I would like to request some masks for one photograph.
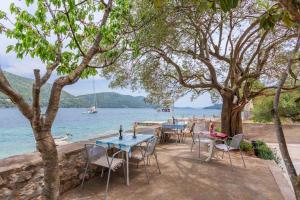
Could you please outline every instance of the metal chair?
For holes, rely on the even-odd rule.
[[[182,132],[182,142],[184,142],[187,135],[188,135],[192,136],[193,134],[194,129],[195,125],[195,122],[188,122],[187,126]]]
[[[180,133],[178,129],[174,128],[168,128],[167,126],[167,129],[165,125],[165,128],[163,125],[163,138],[164,142],[166,142],[168,137],[166,136],[170,136],[169,137],[173,136],[177,137],[176,140],[176,144],[180,142]]]
[[[218,150],[223,152],[222,157],[223,160],[224,154],[226,152],[227,152],[229,156],[231,167],[232,169],[232,162],[230,154],[230,151],[237,150],[239,150],[241,158],[242,158],[245,169],[246,167],[242,152],[240,148],[240,144],[243,138],[243,134],[238,134],[229,139],[231,139],[231,141],[229,145],[225,144],[227,143],[223,144],[216,144],[215,146]]]
[[[101,178],[102,176],[103,178],[104,168],[109,168],[106,189],[105,196],[104,200],[108,198],[108,189],[110,178],[111,171],[115,171],[116,170],[123,164],[124,176],[126,180],[125,165],[125,161],[124,159],[116,158],[116,155],[120,154],[123,151],[119,151],[115,153],[110,157],[108,156],[106,147],[98,146],[95,144],[85,144],[86,153],[87,157],[87,161],[84,173],[83,179],[81,184],[81,188],[83,188],[83,186],[88,169],[90,165],[102,166]]]
[[[200,159],[200,143],[211,144],[211,139],[205,137],[201,137],[201,132],[205,131],[206,130],[205,123],[204,121],[200,123],[196,123],[193,130],[192,136],[191,153],[193,149],[193,146],[197,141],[199,145],[198,156]]]
[[[158,167],[159,174],[161,174],[160,168],[158,162],[157,156],[155,148],[157,143],[157,137],[155,136],[147,142],[146,146],[142,146],[142,145],[137,146],[138,149],[140,153],[132,155],[132,159],[133,158],[137,160],[137,166],[138,168],[138,163],[139,161],[143,161],[144,163],[144,168],[147,180],[148,184],[149,182],[149,178],[147,170],[147,164],[151,164],[150,163],[150,156],[154,156],[156,161],[157,169]],[[147,163],[146,162],[145,158],[146,160],[147,158]]]

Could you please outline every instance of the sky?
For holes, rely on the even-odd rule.
[[[33,69],[39,68],[41,72],[45,72],[45,66],[40,60],[31,58],[30,56],[26,56],[21,60],[17,58],[14,53],[6,53],[6,46],[15,42],[8,39],[3,35],[0,34],[0,65],[3,70],[10,72],[14,74],[30,78],[33,78]],[[113,89],[109,88],[109,80],[106,80],[98,76],[95,80],[95,92],[116,92],[122,94],[137,96],[147,96],[146,92],[142,90],[133,92],[129,89],[120,89],[122,88]],[[179,107],[203,107],[211,105],[210,95],[207,93],[200,96],[196,100],[191,101],[191,96],[187,95],[179,99],[175,102],[174,106]],[[64,90],[74,95],[88,94],[93,92],[93,82],[92,78],[85,80],[80,80],[76,83],[70,86],[66,86]],[[18,5],[24,6],[24,2],[17,0],[11,0],[7,1],[2,1],[0,9],[8,14],[10,2],[14,2]],[[54,79],[54,76],[50,81]]]

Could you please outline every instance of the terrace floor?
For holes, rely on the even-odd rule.
[[[218,200],[241,199],[246,200],[250,199],[263,200],[281,200],[283,197],[268,166],[270,164],[266,161],[248,156],[245,157],[247,168],[243,167],[239,154],[232,153],[234,167],[232,172],[227,154],[225,154],[224,159],[219,158],[207,163],[198,159],[197,150],[197,145],[194,149],[193,153],[190,152],[190,141],[185,144],[164,144],[157,147],[158,158],[162,174],[158,174],[154,159],[151,160],[151,164],[148,168],[150,177],[150,184],[147,184],[142,164],[138,169],[135,164],[130,166],[130,186],[125,186],[122,171],[118,172],[112,173],[109,189],[109,199],[114,200],[137,200],[141,199],[146,200],[178,200],[188,200],[211,199]],[[94,200],[103,199],[105,188],[106,176],[103,179],[97,177],[87,181],[83,190],[78,187],[63,194],[61,199],[66,200]],[[204,155],[200,155],[204,158],[205,154],[205,148],[202,151]]]

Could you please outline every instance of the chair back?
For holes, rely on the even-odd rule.
[[[231,142],[229,146],[235,149],[239,149],[240,148],[240,144],[243,138],[243,134],[236,134],[238,135],[234,135]]]
[[[87,157],[87,161],[90,163],[104,156],[108,157],[107,156],[107,151],[105,147],[99,146],[95,144],[85,144],[86,153]]]
[[[147,145],[145,149],[145,156],[148,156],[153,154],[156,146],[157,141],[157,137],[155,135],[154,137],[150,139],[147,143]]]
[[[190,128],[190,133],[193,133],[194,132],[195,122],[193,122]]]
[[[195,123],[193,130],[194,133],[198,133],[202,131],[206,130],[206,128],[205,121],[203,121]]]

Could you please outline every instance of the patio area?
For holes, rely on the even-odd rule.
[[[173,143],[158,145],[156,149],[162,174],[159,174],[156,167],[154,158],[151,159],[151,163],[148,168],[150,179],[150,184],[147,184],[142,163],[137,169],[135,164],[130,165],[130,186],[126,186],[122,171],[121,169],[112,174],[109,189],[109,199],[116,200],[120,199],[124,200],[129,199],[158,200],[181,199],[179,200],[202,199],[241,199],[245,200],[249,199],[266,200],[266,199],[279,200],[284,199],[269,168],[269,162],[256,158],[245,156],[247,168],[245,169],[238,153],[232,153],[233,167],[231,171],[228,155],[224,154],[224,159],[219,158],[207,163],[198,159],[197,144],[194,148],[193,154],[190,151],[190,140],[186,140],[185,143],[177,144]],[[90,200],[103,199],[105,191],[106,178],[107,173],[105,173],[104,178],[100,179],[100,175],[86,182],[83,190],[78,187],[63,194],[61,199],[68,200]],[[203,147],[201,156],[205,159],[206,154],[205,147]]]

